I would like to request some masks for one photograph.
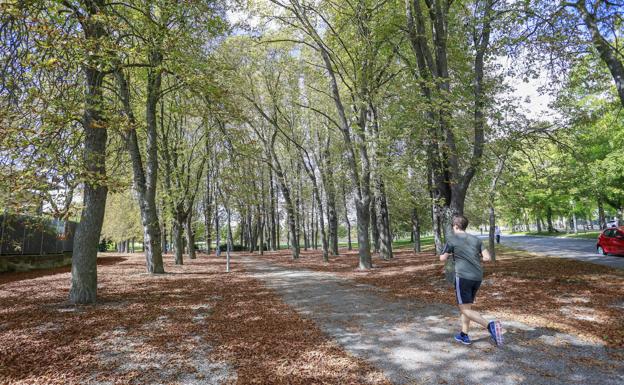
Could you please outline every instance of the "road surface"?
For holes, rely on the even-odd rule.
[[[604,265],[617,268],[624,269],[624,256],[615,256],[611,255],[607,256],[600,255],[596,253],[596,240],[586,239],[579,239],[556,237],[542,237],[518,235],[507,235],[503,234],[501,238],[501,244],[512,248],[541,254],[551,256],[575,259],[587,262]]]

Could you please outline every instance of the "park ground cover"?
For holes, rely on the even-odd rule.
[[[156,276],[145,275],[143,255],[126,255],[99,257],[98,278],[98,305],[74,306],[67,303],[70,276],[67,268],[0,275],[0,384],[125,384],[174,383],[195,384],[229,383],[246,384],[303,384],[316,383],[349,384],[357,383],[386,384],[387,380],[381,373],[364,362],[351,356],[319,330],[312,321],[302,318],[272,291],[246,273],[243,265],[233,262],[231,274],[224,273],[224,259],[202,256],[181,266],[172,265],[172,256],[166,257],[167,274]]]
[[[477,309],[507,319],[517,320],[534,326],[545,327],[576,335],[594,342],[600,342],[611,347],[624,347],[624,271],[579,261],[539,256],[530,253],[501,248],[496,262],[486,263],[484,281],[476,305]],[[455,304],[454,293],[444,280],[442,264],[431,250],[419,253],[404,249],[399,249],[392,260],[386,261],[374,257],[374,268],[368,271],[359,271],[357,251],[342,250],[340,256],[331,258],[328,264],[323,263],[319,253],[314,251],[303,251],[299,260],[292,260],[288,251],[268,253],[261,258],[284,267],[329,272],[363,283],[382,288],[385,293],[394,297],[413,299],[427,303],[440,303]]]

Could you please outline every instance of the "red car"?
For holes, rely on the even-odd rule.
[[[624,226],[617,228],[610,228],[605,230],[601,233],[599,237],[596,245],[598,254],[606,255],[609,254],[615,254],[624,255]]]

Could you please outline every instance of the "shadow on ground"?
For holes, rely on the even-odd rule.
[[[294,271],[246,257],[247,268],[281,294],[286,302],[314,321],[347,350],[381,368],[391,381],[398,384],[436,384],[440,383],[459,384],[620,384],[624,382],[624,366],[621,361],[623,352],[583,341],[575,337],[544,328],[534,328],[512,320],[503,320],[506,327],[506,345],[502,348],[495,347],[484,330],[475,330],[471,334],[475,343],[470,347],[453,342],[453,335],[457,330],[457,313],[454,307],[441,304],[426,304],[411,300],[392,299],[377,288],[338,277],[330,273],[301,270]]]

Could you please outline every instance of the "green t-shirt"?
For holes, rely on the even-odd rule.
[[[481,265],[481,253],[483,249],[483,243],[479,238],[473,235],[465,233],[459,233],[447,237],[447,243],[445,248],[445,252],[454,253],[455,263],[455,274],[461,278],[478,281],[481,281],[483,277],[483,271]]]

